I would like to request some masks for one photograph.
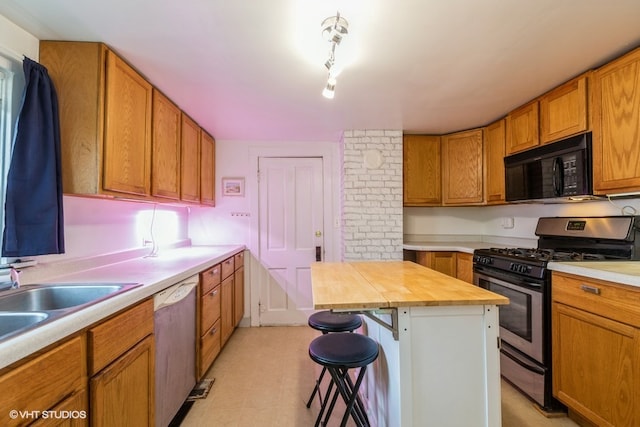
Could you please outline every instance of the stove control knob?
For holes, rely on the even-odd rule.
[[[510,270],[518,273],[525,274],[530,273],[532,269],[531,266],[524,264],[511,263],[510,266]]]

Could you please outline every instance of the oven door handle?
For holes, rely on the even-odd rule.
[[[541,286],[539,284],[525,281],[519,278],[518,279],[514,278],[513,280],[520,283],[510,283],[498,278],[479,271],[474,271],[474,283],[480,285],[476,278],[485,280],[502,286],[509,289],[514,290],[528,294],[532,295],[535,293],[540,293]]]
[[[526,359],[520,357],[515,353],[504,348],[509,345],[503,342],[503,348],[501,349],[501,353],[519,365],[528,370],[540,374],[545,374],[545,369],[540,367],[540,366],[529,363]]]

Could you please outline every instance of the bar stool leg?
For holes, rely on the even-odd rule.
[[[318,394],[321,404],[323,399],[322,399],[320,391],[320,385],[326,372],[326,367],[323,367],[321,373],[319,377],[316,381],[316,383],[311,395],[306,405],[307,409],[308,407],[309,409],[316,394],[317,393]]]
[[[341,427],[345,426],[350,415],[353,419],[357,426],[361,426],[365,427],[370,425],[362,404],[357,392],[365,375],[366,367],[362,367],[354,385],[348,377],[348,368],[333,368],[329,367],[328,369],[336,385],[337,389],[347,406],[341,423]],[[337,392],[325,418],[324,424],[326,425],[333,409]]]

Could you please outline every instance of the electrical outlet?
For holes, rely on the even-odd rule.
[[[514,227],[514,218],[512,217],[503,217],[501,220],[501,225],[503,229],[513,229]]]

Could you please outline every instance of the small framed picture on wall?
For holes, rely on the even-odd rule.
[[[227,177],[222,179],[222,196],[240,196],[244,197],[245,193],[245,178]]]

